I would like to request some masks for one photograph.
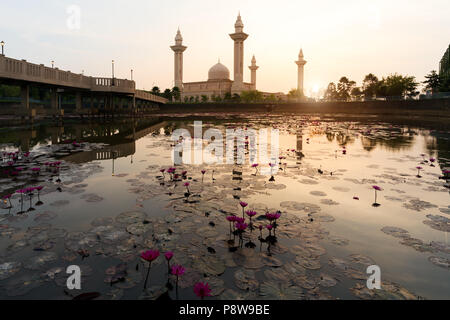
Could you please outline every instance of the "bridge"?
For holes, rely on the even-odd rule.
[[[60,96],[67,94],[75,96],[75,107],[72,113],[77,114],[89,114],[101,112],[118,113],[127,112],[134,113],[151,109],[157,109],[161,105],[166,103],[167,99],[147,92],[143,90],[138,90],[134,81],[125,79],[96,77],[87,76],[66,71],[51,67],[31,63],[24,60],[13,59],[0,54],[0,83],[10,85],[21,86],[20,105],[12,110],[14,114],[33,117],[37,114],[65,115]],[[50,90],[50,110],[40,107],[32,108],[30,102],[30,86],[43,87]]]

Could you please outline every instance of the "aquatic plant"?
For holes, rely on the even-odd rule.
[[[245,207],[249,206],[248,205],[248,203],[242,201],[239,203],[242,208],[242,217],[245,218]]]
[[[190,190],[189,189],[190,184],[191,183],[188,182],[184,183],[184,185],[186,188],[188,194],[190,194]]]
[[[422,176],[421,177],[420,172],[423,168],[421,166],[417,166],[416,169],[418,170],[417,177],[417,178],[421,178]]]
[[[159,250],[148,250],[146,251],[141,253],[140,257],[149,263],[148,268],[148,269],[144,285],[144,289],[146,289],[149,276],[151,268],[151,263],[158,258],[160,254]]]
[[[178,297],[178,285],[179,277],[183,275],[185,273],[185,269],[183,266],[179,265],[173,265],[171,269],[171,274],[175,276],[176,276],[176,293]]]
[[[168,267],[168,271],[170,272],[170,261],[173,257],[174,255],[172,251],[169,251],[164,254],[164,255],[166,259]]]
[[[20,212],[17,213],[20,214],[24,213],[23,210],[23,194],[25,193],[25,189],[20,189],[15,192],[21,195],[20,204],[21,202],[21,208]]]
[[[195,284],[194,289],[194,293],[203,300],[205,298],[203,297],[207,297],[211,296],[211,290],[208,283],[205,283],[199,282]]]
[[[373,190],[374,188],[375,194],[375,200],[373,204],[374,207],[377,207],[381,205],[378,203],[377,202],[377,193],[378,191],[382,191],[381,187],[380,187],[376,185],[372,186]]]
[[[236,217],[232,215],[231,216],[227,216],[226,219],[228,222],[229,220],[230,228],[230,234],[231,232],[234,232],[234,222],[236,221]],[[233,231],[232,230],[231,226],[233,225]]]
[[[256,176],[258,173],[258,168],[259,164],[255,163],[254,165],[253,163],[251,167],[255,169],[255,172],[256,173],[252,174]]]
[[[250,226],[252,230],[253,228],[252,217],[254,217],[257,213],[256,211],[252,210],[249,210],[245,211],[245,212],[249,218],[250,220]]]
[[[435,164],[436,159],[434,158],[430,158],[429,161],[430,161],[430,165],[431,167],[435,167],[434,162]]]
[[[202,178],[202,183],[203,183],[205,172],[206,174],[206,170],[202,169],[204,170],[201,170]]]
[[[29,199],[29,205],[30,205],[28,210],[27,210],[28,212],[36,210],[32,207],[32,198],[34,194],[33,195],[33,191],[36,189],[32,187],[30,187],[25,189],[25,193],[28,195]]]

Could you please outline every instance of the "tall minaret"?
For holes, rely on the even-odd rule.
[[[180,30],[178,29],[175,39],[175,45],[170,47],[174,52],[174,86],[178,87],[182,92],[183,86],[183,53],[187,48],[188,47],[182,45],[183,39]]]
[[[251,71],[251,83],[254,91],[255,89],[256,91],[256,71],[258,70],[259,66],[256,65],[256,60],[254,54],[253,57],[251,61],[251,66],[249,66],[249,68]]]
[[[302,49],[300,49],[299,58],[299,60],[295,62],[298,66],[298,92],[301,97],[305,96],[304,95],[304,66],[307,62],[308,61],[304,60],[304,57]]]
[[[235,24],[235,33],[229,35],[233,41],[234,39],[234,81],[232,87],[232,93],[241,93],[244,88],[243,84],[244,62],[244,41],[248,38],[248,34],[243,32],[244,25],[241,18],[240,13],[239,14],[237,20]]]

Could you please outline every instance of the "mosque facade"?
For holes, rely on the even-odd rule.
[[[209,69],[207,81],[187,82],[183,82],[183,55],[187,47],[183,45],[183,38],[179,29],[175,38],[175,45],[170,47],[174,53],[174,85],[180,89],[181,93],[181,99],[184,100],[191,98],[195,98],[200,99],[204,96],[208,97],[208,100],[212,100],[216,97],[223,97],[227,96],[231,97],[236,94],[240,95],[244,91],[256,91],[257,71],[259,67],[256,62],[255,56],[253,56],[249,68],[251,73],[250,82],[244,82],[244,43],[249,35],[244,32],[244,26],[240,13],[236,20],[234,33],[229,35],[234,42],[234,64],[233,69],[234,77],[232,81],[230,78],[230,72],[228,68],[219,61]],[[299,67],[299,83],[298,88],[303,91],[303,62],[299,58],[300,63],[296,62]],[[273,94],[277,99],[283,99],[284,93],[272,93],[262,92],[263,96],[266,97]],[[301,59],[303,59],[303,53],[301,53]]]

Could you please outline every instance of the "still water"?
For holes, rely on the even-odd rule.
[[[70,299],[83,293],[98,292],[98,299],[154,299],[160,297],[175,299],[197,299],[192,288],[198,282],[207,282],[212,290],[210,299],[450,299],[450,214],[449,189],[443,176],[450,163],[449,130],[443,125],[423,127],[405,122],[391,123],[379,120],[337,119],[331,117],[223,114],[218,117],[163,116],[154,119],[92,124],[43,125],[35,128],[2,130],[0,141],[1,153],[0,196],[13,196],[3,201],[0,211],[0,299]],[[203,121],[204,129],[213,128],[224,132],[230,128],[279,130],[279,171],[272,176],[261,174],[269,165],[261,163],[256,170],[248,161],[244,165],[221,164],[185,164],[176,166],[177,177],[161,170],[173,167],[171,133],[183,127],[193,134],[194,119]],[[240,234],[231,234],[227,216],[244,214],[240,202],[249,203],[245,209],[258,212],[252,219],[254,230],[247,228],[240,241]],[[65,269],[70,265],[79,265],[82,272],[82,290],[67,290]],[[141,251],[158,248],[162,255],[152,263],[147,290],[143,290],[148,264],[139,258]],[[382,290],[368,290],[366,268],[371,265],[380,266]],[[175,277],[168,275],[168,267],[163,252],[174,251],[170,264],[182,264],[186,269],[176,285]],[[269,234],[265,212],[281,212],[276,229]],[[43,190],[20,194],[17,190],[41,185]],[[17,160],[8,153],[19,151]],[[376,202],[374,186],[379,186]]]

